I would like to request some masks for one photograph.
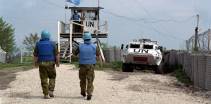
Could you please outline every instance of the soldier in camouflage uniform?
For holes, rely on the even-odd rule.
[[[94,89],[93,83],[95,76],[94,72],[94,68],[96,63],[96,59],[98,55],[97,46],[92,43],[91,42],[92,36],[91,38],[91,33],[87,32],[85,32],[83,36],[84,44],[80,44],[78,49],[79,57],[79,68],[80,66],[79,73],[80,85],[81,91],[81,95],[85,97],[87,93],[87,100],[91,100],[93,91]]]
[[[56,74],[55,65],[55,63],[58,68],[59,66],[59,54],[56,44],[54,42],[50,41],[50,34],[49,32],[44,30],[41,34],[41,38],[39,42],[37,42],[35,47],[34,52],[35,66],[39,66],[39,71],[41,82],[41,84],[44,96],[45,99],[49,99],[50,97],[54,97],[53,90],[54,92],[55,84]]]

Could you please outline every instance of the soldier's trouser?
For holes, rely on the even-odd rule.
[[[51,65],[39,65],[39,70],[41,82],[41,84],[43,92],[44,95],[48,95],[48,91],[54,91],[55,86],[55,82],[56,74],[55,65],[53,64],[49,64]]]
[[[79,73],[80,85],[81,89],[81,93],[87,93],[88,95],[92,95],[94,88],[93,83],[95,75],[94,73],[94,69],[95,65],[90,64],[92,65],[85,64],[87,65],[80,65],[79,68],[80,66]]]

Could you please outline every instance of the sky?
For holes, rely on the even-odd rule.
[[[185,46],[185,40],[189,39],[194,33],[194,29],[196,26],[196,14],[200,14],[199,31],[201,32],[206,31],[210,27],[211,23],[211,5],[210,7],[211,1],[209,0],[100,0],[100,6],[104,8],[100,13],[100,17],[102,21],[107,20],[109,25],[109,33],[108,38],[103,40],[106,43],[111,46],[115,45],[119,46],[133,40],[133,39],[148,38],[159,42],[160,44],[168,49],[183,49]],[[15,39],[18,46],[22,46],[22,42],[25,36],[29,35],[31,33],[36,33],[40,34],[41,31],[45,29],[50,31],[52,35],[52,40],[57,40],[57,21],[64,21],[70,18],[70,11],[63,8],[65,4],[71,6],[73,5],[64,1],[66,0],[4,0],[0,0],[0,16],[9,23],[12,24],[15,29]],[[78,6],[97,6],[97,0],[81,0],[81,4]]]

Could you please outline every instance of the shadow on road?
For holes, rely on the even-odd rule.
[[[9,86],[10,82],[14,81],[16,78],[16,73],[22,71],[26,71],[30,69],[26,69],[22,67],[16,67],[16,68],[2,69],[0,71],[0,90],[4,90],[8,88],[9,88]]]
[[[17,98],[30,99],[43,99],[43,97],[41,94],[40,96],[30,95],[30,92],[20,92],[22,93],[17,92],[13,92],[9,94],[9,97],[13,98]],[[56,94],[54,98],[57,99],[57,98],[62,99],[84,99],[84,97],[80,96],[56,96]]]

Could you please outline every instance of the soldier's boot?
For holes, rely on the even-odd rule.
[[[87,95],[87,100],[91,100],[92,96],[93,95]]]
[[[44,99],[49,99],[51,98],[47,95],[44,95]]]
[[[49,91],[49,96],[53,98],[54,96],[53,91]]]
[[[81,95],[84,97],[86,97],[86,93],[85,92],[81,92]]]

